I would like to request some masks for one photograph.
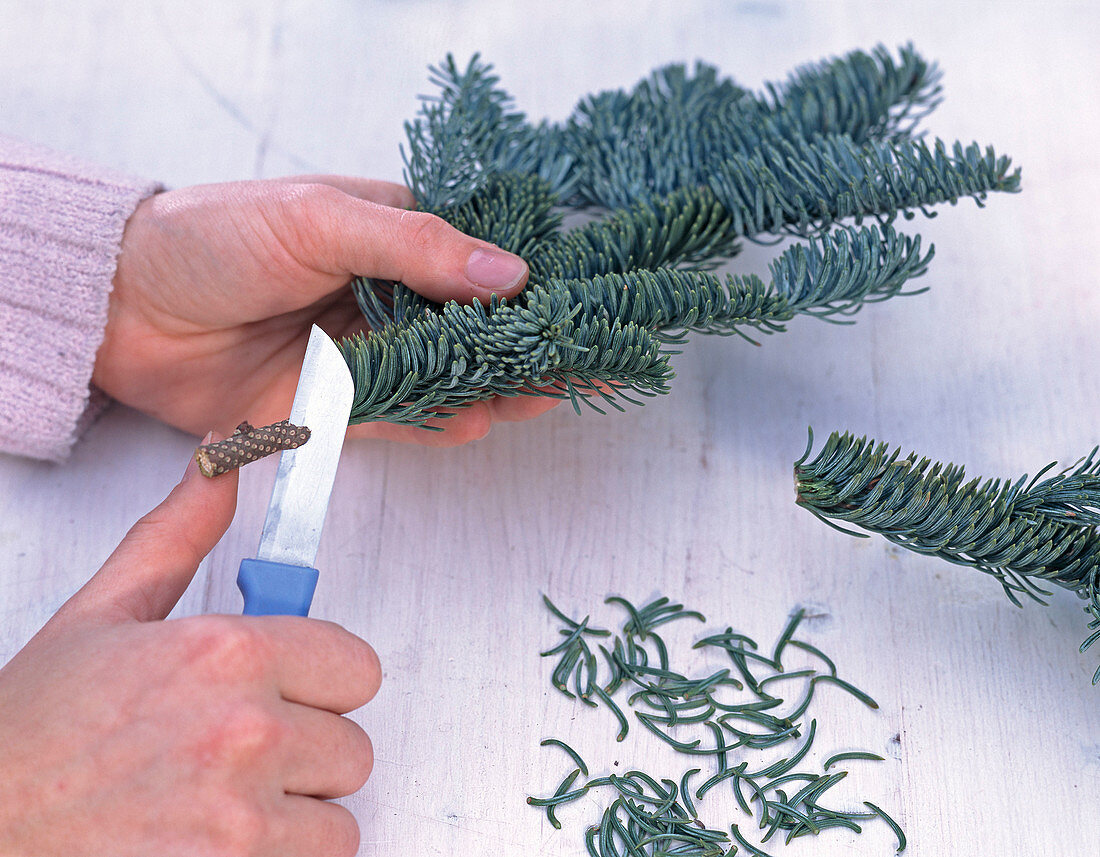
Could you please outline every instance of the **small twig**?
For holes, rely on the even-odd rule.
[[[256,428],[247,422],[242,422],[231,435],[223,440],[203,445],[196,450],[195,457],[201,473],[208,477],[216,476],[280,451],[299,447],[310,438],[309,427],[292,425],[287,419],[270,425]]]

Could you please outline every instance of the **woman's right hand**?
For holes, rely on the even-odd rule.
[[[357,792],[370,774],[374,754],[365,731],[343,715],[369,702],[380,684],[380,666],[373,650],[355,635],[331,623],[306,618],[211,615],[165,620],[202,561],[228,527],[236,507],[236,473],[209,479],[196,475],[193,464],[166,500],[135,525],[104,565],[0,672],[0,854],[39,857],[89,855],[100,857],[192,857],[196,855],[350,857],[358,851],[359,828],[348,810],[327,800]]]

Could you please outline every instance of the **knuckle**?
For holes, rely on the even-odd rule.
[[[425,212],[407,211],[402,213],[400,221],[411,249],[418,254],[426,254],[439,251],[441,245],[445,244],[450,237],[452,228],[438,216]]]
[[[250,857],[264,853],[268,838],[270,823],[266,814],[254,800],[233,795],[224,795],[208,814],[209,821],[210,849],[209,853],[215,857]]]
[[[196,745],[196,754],[201,762],[207,765],[218,763],[235,768],[246,766],[252,761],[264,758],[286,741],[288,731],[286,725],[273,714],[261,706],[254,704],[236,704],[227,710],[220,712],[220,716],[205,729]]]
[[[253,681],[265,672],[271,655],[268,643],[262,632],[249,623],[233,617],[201,616],[179,621],[184,661],[214,679],[224,681]]]
[[[285,182],[280,185],[268,215],[268,220],[274,233],[279,239],[279,245],[291,260],[316,259],[329,263],[330,236],[339,226],[342,215],[346,210],[347,195],[337,188],[320,182],[300,183]]]
[[[300,183],[282,183],[281,188],[281,198],[284,203],[301,210],[305,213],[318,216],[327,211],[340,202],[345,194],[336,187],[319,181]]]
[[[226,719],[225,734],[240,752],[250,757],[263,757],[282,744],[287,735],[287,728],[283,721],[263,707],[245,705],[236,707],[231,715]]]
[[[134,545],[155,550],[158,555],[172,558],[185,564],[197,566],[204,557],[205,553],[193,540],[186,528],[181,527],[178,521],[171,517],[158,507],[140,518],[128,531],[125,540]]]

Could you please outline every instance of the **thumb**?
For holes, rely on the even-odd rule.
[[[524,260],[489,243],[464,234],[433,214],[385,206],[330,189],[332,205],[324,206],[328,228],[315,230],[312,251],[317,265],[332,272],[348,276],[365,276],[401,282],[428,298],[438,302],[488,300],[492,294],[508,298],[519,291],[527,281],[528,268]]]
[[[136,523],[97,573],[64,605],[47,625],[89,622],[112,624],[128,620],[149,621],[166,618],[193,578],[199,564],[223,535],[232,520],[236,506],[238,477],[236,470],[213,478],[200,476],[193,458],[182,479],[165,500]],[[214,439],[212,432],[204,442]]]

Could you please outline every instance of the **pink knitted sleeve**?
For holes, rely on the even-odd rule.
[[[154,182],[124,176],[18,140],[0,136],[0,451],[56,461],[64,459],[78,436],[105,405],[107,398],[91,387],[92,368],[106,323],[108,300],[126,221],[141,200],[160,189]]]

